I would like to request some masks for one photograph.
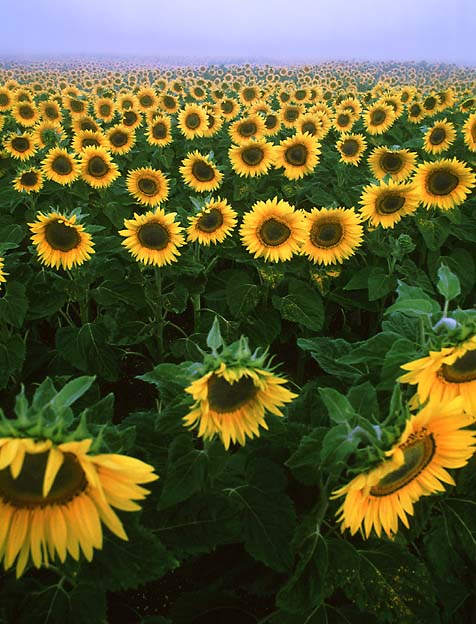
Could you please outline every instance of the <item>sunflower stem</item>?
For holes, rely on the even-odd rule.
[[[191,300],[192,298],[192,302],[194,317],[194,332],[199,333],[200,322],[201,314],[201,298],[199,293],[197,293],[192,295]]]
[[[157,335],[158,351],[159,357],[161,357],[163,353],[164,346],[163,341],[163,327],[164,329],[163,321],[162,298],[162,276],[159,268],[155,266],[154,269],[156,289],[157,293],[156,310]]]

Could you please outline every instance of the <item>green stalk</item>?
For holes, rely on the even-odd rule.
[[[159,268],[155,266],[154,269],[156,289],[157,290],[156,313],[157,332],[157,336],[158,350],[159,356],[162,356],[164,349],[163,332],[164,326],[163,321],[162,298],[162,276]]]

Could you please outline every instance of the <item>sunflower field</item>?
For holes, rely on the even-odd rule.
[[[476,71],[447,65],[376,63],[283,66],[226,65],[187,67],[81,61],[75,62],[0,62],[0,585],[0,622],[20,624],[394,624],[475,622],[476,583]]]

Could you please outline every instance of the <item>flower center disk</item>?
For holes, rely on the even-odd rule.
[[[46,225],[45,230],[45,238],[48,243],[53,249],[65,252],[70,251],[78,246],[80,242],[80,237],[77,229],[59,221],[55,221]]]
[[[290,228],[285,224],[273,218],[270,218],[262,224],[259,230],[259,235],[263,243],[269,246],[278,246],[286,242],[291,234]]]
[[[285,152],[285,160],[290,164],[294,166],[301,166],[306,163],[308,151],[304,145],[295,145],[288,148]]]
[[[203,161],[198,161],[193,164],[192,168],[192,172],[195,178],[201,182],[208,182],[214,179],[215,176],[213,168],[210,165]]]
[[[387,194],[377,199],[377,203],[376,208],[379,214],[387,215],[396,213],[403,208],[406,200],[403,196],[395,194]]]
[[[48,495],[45,499],[42,493],[44,478],[49,452],[34,454],[25,454],[24,462],[19,476],[15,479],[11,476],[10,468],[6,468],[0,471],[0,497],[14,506],[20,508],[42,507],[46,505],[65,504],[83,491],[87,486],[86,476],[80,464],[72,453],[64,453],[64,459]]]
[[[476,380],[476,350],[469,351],[459,358],[451,365],[443,364],[439,373],[445,380],[451,383],[461,383],[470,382]]]
[[[329,248],[334,247],[339,244],[344,234],[343,226],[338,222],[330,221],[325,223],[314,223],[310,232],[310,239],[314,246],[322,248]]]
[[[197,228],[201,231],[210,233],[216,231],[223,223],[223,214],[217,209],[215,208],[204,214],[197,220]]]
[[[425,435],[414,440],[410,440],[402,449],[404,456],[404,461],[403,465],[385,476],[374,486],[370,490],[370,495],[378,497],[387,496],[396,492],[404,487],[415,479],[425,468],[429,464],[435,453],[436,445],[432,434]]]
[[[159,223],[149,223],[140,227],[137,233],[140,243],[145,247],[156,250],[161,250],[167,247],[170,240],[169,231]]]
[[[432,195],[442,196],[450,194],[459,184],[459,180],[458,176],[449,171],[442,169],[443,170],[438,170],[429,175],[427,182],[427,189]]]
[[[232,412],[245,405],[254,398],[258,390],[250,377],[244,376],[236,382],[231,384],[225,379],[214,374],[208,379],[208,399],[210,407],[213,411],[220,413]]]

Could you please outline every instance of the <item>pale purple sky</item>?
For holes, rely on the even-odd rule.
[[[227,0],[79,0],[0,0],[2,31],[0,42],[0,56],[20,55],[24,56],[101,55],[129,55],[234,58],[267,58],[282,61],[345,59],[368,60],[432,60],[476,65],[476,0]]]

